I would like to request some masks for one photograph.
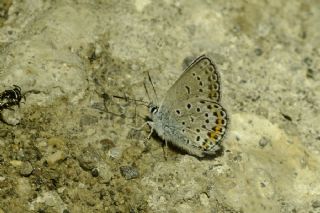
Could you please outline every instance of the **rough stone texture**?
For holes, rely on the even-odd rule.
[[[132,166],[121,166],[120,169],[121,174],[124,178],[128,180],[132,179],[140,177],[139,176],[139,172],[137,168]]]
[[[4,0],[0,5],[0,92],[15,84],[21,87],[26,99],[12,114],[4,115],[11,125],[0,123],[0,212],[319,212],[320,188],[320,29],[320,2],[315,0],[297,1],[272,0],[268,1],[221,1],[199,1],[179,0],[153,1],[149,0],[117,1],[96,1],[82,0],[50,1],[38,0],[20,1]],[[143,85],[149,71],[155,86],[157,96],[161,99],[170,85],[181,75],[182,71],[193,59],[204,53],[214,60],[221,74],[222,93],[222,104],[228,111],[230,122],[223,153],[215,158],[202,160],[186,155],[170,146],[167,150],[167,158],[164,157],[163,142],[154,136],[146,142],[149,131],[147,127],[141,127],[148,112],[144,104],[130,99],[158,102],[154,95],[148,100]],[[119,168],[124,165],[133,165],[138,168],[139,176],[129,181],[123,178]],[[22,171],[23,162],[27,162],[33,169]],[[117,95],[124,98],[115,100],[111,95]]]

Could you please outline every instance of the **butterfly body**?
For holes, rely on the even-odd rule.
[[[159,107],[152,104],[149,107],[151,121],[148,122],[149,126],[164,140],[181,149],[191,155],[199,157],[203,157],[207,155],[214,155],[220,148],[220,143],[226,131],[228,120],[226,111],[220,104],[220,80],[216,69],[210,59],[205,56],[201,56],[192,63],[169,90]]]

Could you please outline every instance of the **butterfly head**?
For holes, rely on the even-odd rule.
[[[159,107],[152,103],[151,102],[148,106],[149,111],[152,117],[154,115],[158,112]]]

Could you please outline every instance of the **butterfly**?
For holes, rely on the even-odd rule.
[[[151,128],[151,134],[154,130],[166,143],[168,142],[189,154],[198,157],[203,157],[213,155],[221,148],[221,142],[226,132],[228,124],[228,116],[226,111],[220,104],[221,97],[220,86],[220,77],[214,64],[207,56],[203,55],[192,62],[167,92],[163,100],[159,106],[152,103],[149,105],[150,119],[147,123]]]

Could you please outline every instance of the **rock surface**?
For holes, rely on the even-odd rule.
[[[299,1],[243,1],[200,1],[176,0],[156,1],[144,0],[122,1],[92,1],[86,0],[46,1],[40,0],[20,1],[4,0],[0,5],[0,92],[15,85],[21,86],[25,99],[14,112],[2,111],[4,120],[0,125],[0,212],[319,212],[320,206],[320,34],[320,2],[315,0]],[[222,95],[222,104],[228,111],[230,122],[222,154],[211,159],[197,159],[171,147],[163,147],[163,142],[156,137],[146,140],[150,130],[144,124],[148,109],[140,100],[155,103],[159,102],[153,92],[149,101],[144,88],[144,83],[149,71],[159,99],[163,98],[167,90],[195,58],[204,53],[215,62],[221,75]],[[117,99],[113,95],[122,96]]]

